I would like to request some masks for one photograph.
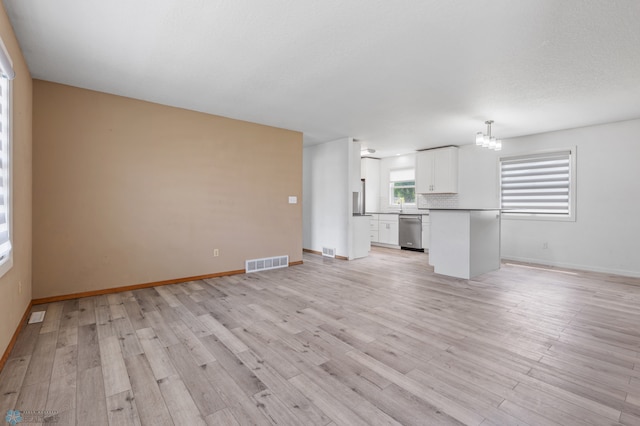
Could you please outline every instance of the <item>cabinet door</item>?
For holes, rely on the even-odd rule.
[[[434,156],[431,150],[426,151],[419,151],[416,156],[416,170],[415,174],[416,178],[416,193],[429,193],[433,185],[433,166]]]
[[[395,222],[396,223],[389,223],[389,231],[388,240],[387,244],[398,245],[399,243],[399,223]]]
[[[398,245],[399,241],[399,224],[396,222],[380,222],[379,227],[379,242],[382,243],[392,245]]]
[[[433,150],[433,170],[432,193],[458,193],[458,149],[455,147],[449,147],[447,148]]]
[[[422,228],[422,245],[423,249],[427,250],[429,249],[430,229],[430,225],[428,221],[426,222],[425,223],[423,219]]]
[[[387,244],[389,237],[390,230],[389,227],[390,224],[387,222],[380,222],[379,226],[378,235],[378,242]]]
[[[448,193],[458,193],[458,147],[448,147],[417,152],[416,161],[416,192],[425,194]]]

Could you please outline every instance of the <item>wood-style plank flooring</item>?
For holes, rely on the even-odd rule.
[[[640,279],[504,264],[502,269],[470,281],[434,275],[425,254],[377,248],[367,258],[349,262],[305,254],[303,266],[139,290],[35,306],[33,310],[47,310],[45,322],[25,326],[0,377],[0,415],[17,408],[37,422],[39,415],[62,425],[269,425],[527,425],[640,425]]]

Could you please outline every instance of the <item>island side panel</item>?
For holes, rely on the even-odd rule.
[[[440,274],[461,278],[470,278],[470,212],[466,210],[432,210],[430,213],[430,228],[431,236],[429,252],[430,263],[434,268],[434,272]]]
[[[501,216],[499,210],[490,210],[486,211],[470,211],[470,217],[471,223],[470,228],[471,232],[470,277],[474,277],[500,268],[500,234]]]

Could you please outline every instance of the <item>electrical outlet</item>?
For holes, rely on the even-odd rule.
[[[542,247],[544,249],[548,249],[548,244],[547,242],[543,242]]]
[[[23,293],[22,292],[22,283],[23,282],[19,281],[19,294]]]
[[[214,257],[218,257],[219,255],[219,249],[214,249],[213,254]]]

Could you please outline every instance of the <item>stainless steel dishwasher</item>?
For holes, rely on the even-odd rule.
[[[409,249],[419,251],[423,251],[422,240],[422,215],[414,215],[400,214],[399,219],[399,245],[404,249]]]

